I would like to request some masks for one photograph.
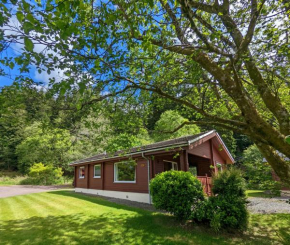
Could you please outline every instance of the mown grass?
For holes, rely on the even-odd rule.
[[[184,226],[177,222],[172,216],[164,214],[151,212],[112,203],[99,198],[86,196],[69,191],[52,191],[54,192],[40,193],[6,198],[0,199],[0,244],[6,245],[23,244],[204,244],[281,244],[283,240],[287,242],[290,223],[290,214],[258,215],[251,215],[250,227],[248,232],[242,235],[238,234],[215,234],[210,230],[193,224]]]
[[[270,198],[274,196],[272,195],[267,193],[263,190],[247,190],[246,193],[248,197],[255,197]]]

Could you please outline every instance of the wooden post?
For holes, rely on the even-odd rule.
[[[87,167],[87,172],[86,170],[87,174],[87,189],[89,189],[90,180],[89,182],[90,178],[90,164],[88,164]]]
[[[210,155],[211,164],[214,168],[214,172],[217,173],[217,168],[214,161],[213,150],[213,143],[211,138],[210,141],[210,153],[211,157]]]
[[[74,185],[74,187],[75,189],[77,185],[76,181],[77,183],[77,166],[75,166],[74,171],[74,183],[73,181]]]
[[[104,162],[102,162],[101,167],[101,172],[102,186],[102,190],[104,190],[104,181],[105,177],[104,172],[104,164],[105,166]]]
[[[152,161],[152,178],[156,177],[155,176],[155,156],[153,160],[151,157]]]
[[[184,155],[185,153],[184,157],[185,171],[189,171],[189,166],[188,157],[188,153],[186,149],[184,152]]]
[[[206,193],[208,196],[208,177],[206,173],[206,179],[205,183],[206,187]]]

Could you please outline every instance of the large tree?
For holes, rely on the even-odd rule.
[[[50,72],[56,69],[62,69],[65,75],[61,81],[52,78],[50,82],[61,94],[76,87],[79,93],[83,93],[87,85],[94,86],[94,93],[79,102],[75,107],[79,109],[109,97],[126,96],[136,96],[144,99],[154,93],[180,104],[185,112],[193,115],[191,121],[184,122],[181,126],[190,124],[209,125],[220,127],[246,135],[256,144],[280,178],[290,184],[290,165],[277,152],[290,157],[290,146],[284,139],[290,134],[289,61],[289,1],[263,0],[244,1],[240,0],[158,0],[139,1],[135,0],[89,1],[52,1],[48,0],[32,5],[20,0],[17,13],[2,10],[10,19],[16,15],[19,25],[7,20],[0,20],[4,27],[4,35],[1,48],[6,49],[13,43],[24,44],[24,51],[15,61],[24,73],[33,65],[40,71]],[[7,57],[1,62],[13,68],[13,61]]]

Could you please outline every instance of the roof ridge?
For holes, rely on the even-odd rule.
[[[169,142],[167,141],[177,140],[182,138],[186,138],[192,136],[196,136],[201,134],[205,134],[211,131],[211,130],[209,131],[202,132],[195,134],[194,134],[183,136],[176,138],[166,140],[160,141],[159,141],[152,143],[149,144],[136,146],[132,147],[133,148],[140,148],[140,147],[153,145],[158,143]]]
[[[211,132],[213,132],[216,130],[208,130],[210,131],[201,132],[197,134],[191,135],[182,136],[180,137],[162,141],[160,141],[146,145],[136,146],[129,149],[125,149],[116,151],[110,154],[106,153],[97,154],[90,157],[85,158],[77,160],[71,163],[70,164],[70,165],[75,164],[90,162],[103,159],[107,159],[107,157],[118,157],[120,153],[126,153],[127,150],[127,154],[134,154],[138,153],[142,151],[151,150],[151,151],[156,149],[170,147],[170,145],[166,145],[166,143],[168,143],[172,142],[172,146],[175,147],[179,146],[182,144],[186,144],[190,141],[194,140],[195,138],[199,138]],[[186,142],[181,142],[183,138]],[[156,148],[152,147],[152,146],[156,145]]]

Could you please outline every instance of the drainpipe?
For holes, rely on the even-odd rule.
[[[149,204],[151,204],[151,200],[150,185],[150,160],[144,156],[144,152],[140,153],[142,154],[142,158],[146,159],[147,160],[148,174],[148,186],[149,200]]]

